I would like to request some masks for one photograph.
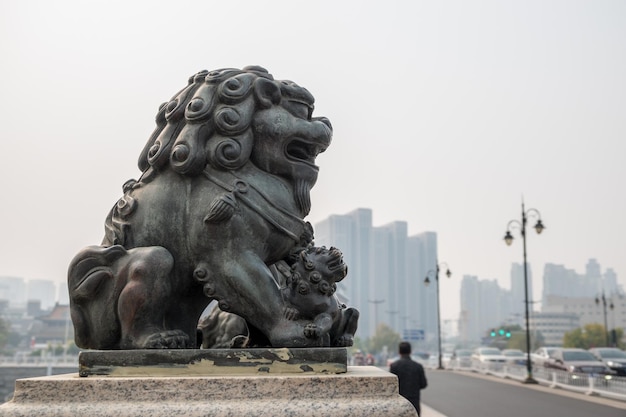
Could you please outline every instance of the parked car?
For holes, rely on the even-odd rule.
[[[555,369],[575,374],[588,374],[592,376],[598,376],[602,375],[609,376],[614,373],[608,366],[598,359],[590,352],[586,350],[577,348],[559,348],[551,352],[550,359],[543,364],[548,368]]]
[[[501,352],[506,358],[506,364],[522,365],[526,365],[527,361],[527,357],[526,353],[519,349],[505,349]]]
[[[450,364],[451,367],[457,367],[464,368],[471,367],[471,359],[472,351],[469,349],[458,349],[453,352],[451,357]]]
[[[487,347],[479,347],[474,350],[471,357],[472,365],[474,367],[483,367],[498,368],[502,366],[506,362],[506,358],[499,349],[495,348]]]
[[[531,363],[535,366],[545,366],[545,362],[550,359],[550,353],[558,349],[554,347],[541,347],[531,353]]]
[[[597,358],[606,364],[610,368],[619,376],[626,376],[626,351],[616,348],[593,348],[588,350]]]

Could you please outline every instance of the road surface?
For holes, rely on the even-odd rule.
[[[428,386],[421,394],[423,408],[422,417],[591,417],[626,417],[626,402],[619,401],[535,385],[527,385],[517,381],[464,372],[442,371],[427,369]]]

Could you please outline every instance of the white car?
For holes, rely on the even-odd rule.
[[[467,368],[471,367],[471,360],[472,350],[468,349],[460,349],[454,351],[451,358],[450,363],[451,367],[456,368],[454,367],[463,368]]]
[[[507,359],[507,364],[518,365],[522,365],[522,366],[526,365],[527,359],[527,354],[519,349],[505,349],[501,352]]]
[[[481,347],[475,349],[471,357],[473,367],[482,368],[494,368],[498,369],[504,365],[507,359],[502,353],[499,349],[495,348],[487,347]]]
[[[546,361],[548,361],[551,353],[552,353],[559,349],[555,347],[541,347],[531,353],[531,361],[534,366],[545,366]]]

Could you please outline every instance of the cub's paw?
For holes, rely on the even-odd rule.
[[[317,325],[313,323],[308,323],[304,328],[304,333],[307,338],[318,338],[320,335],[320,329]]]

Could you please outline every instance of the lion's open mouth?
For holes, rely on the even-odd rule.
[[[287,144],[286,149],[286,153],[289,158],[295,160],[306,163],[311,165],[315,165],[315,160],[318,154],[324,151],[325,147],[307,142],[301,139],[293,139]]]

